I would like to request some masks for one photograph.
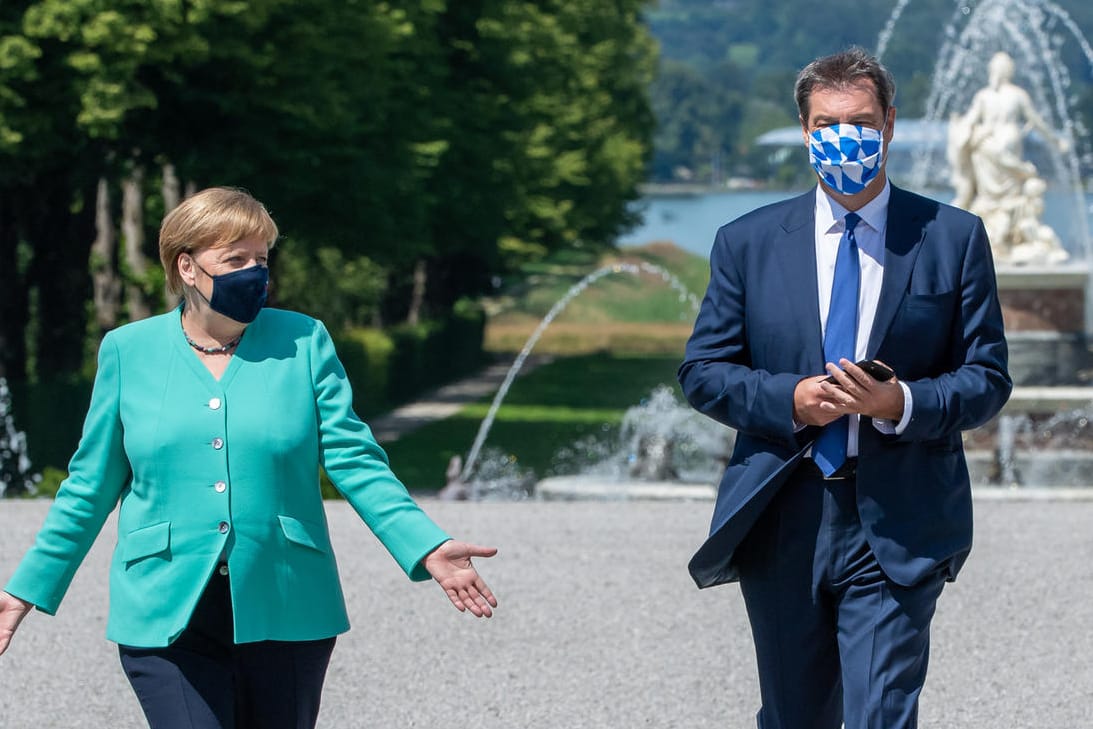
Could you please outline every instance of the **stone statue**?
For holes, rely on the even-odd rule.
[[[1015,263],[1044,262],[1057,263],[1069,257],[1054,232],[1040,221],[1046,184],[1038,175],[1036,167],[1023,157],[1023,139],[1034,128],[1061,151],[1069,149],[1067,141],[1053,132],[1036,110],[1028,93],[1012,82],[1016,64],[1008,54],[999,51],[989,62],[989,84],[976,93],[967,112],[950,118],[947,153],[956,195],[952,204],[978,214],[983,220],[997,261]]]
[[[1022,204],[1017,208],[1011,233],[1010,262],[1017,264],[1040,263],[1052,264],[1064,262],[1069,256],[1052,228],[1041,221],[1044,207],[1043,196],[1047,186],[1040,177],[1033,177],[1026,180],[1022,188]]]

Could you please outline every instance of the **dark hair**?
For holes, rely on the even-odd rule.
[[[795,85],[795,98],[801,119],[807,123],[811,93],[817,88],[842,89],[867,81],[871,82],[883,110],[887,114],[895,95],[895,83],[889,71],[874,57],[859,46],[854,46],[835,54],[815,59],[799,72]]]

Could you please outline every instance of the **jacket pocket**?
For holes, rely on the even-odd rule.
[[[329,538],[325,527],[317,524],[300,520],[290,516],[280,515],[278,517],[282,531],[289,541],[299,545],[311,548],[324,553],[329,551]]]
[[[170,548],[170,521],[165,521],[129,532],[122,541],[122,553],[127,567],[135,562],[150,557],[168,553]]]
[[[954,290],[946,292],[923,294],[917,294],[911,293],[905,299],[905,304],[908,309],[916,309],[950,308],[955,300],[957,292]]]

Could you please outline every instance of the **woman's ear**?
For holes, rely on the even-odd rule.
[[[196,269],[192,256],[187,252],[182,252],[176,259],[176,263],[177,269],[183,283],[188,286],[194,286],[196,278]]]

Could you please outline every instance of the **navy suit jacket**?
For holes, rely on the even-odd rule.
[[[910,586],[937,569],[954,579],[973,542],[971,491],[960,431],[983,425],[1001,409],[1013,387],[1007,371],[1007,350],[988,238],[979,217],[892,186],[887,219],[883,282],[866,354],[890,365],[911,391],[913,403],[911,422],[899,436],[882,434],[864,417],[858,432],[857,503],[862,525],[882,569],[895,583]],[[678,375],[684,393],[694,408],[737,431],[735,448],[719,487],[709,538],[693,557],[688,568],[700,588],[737,580],[733,553],[777,489],[786,481],[819,431],[815,426],[794,432],[793,392],[800,379],[824,373],[815,255],[815,195],[816,191],[760,208],[720,228],[712,248],[710,282]]]

